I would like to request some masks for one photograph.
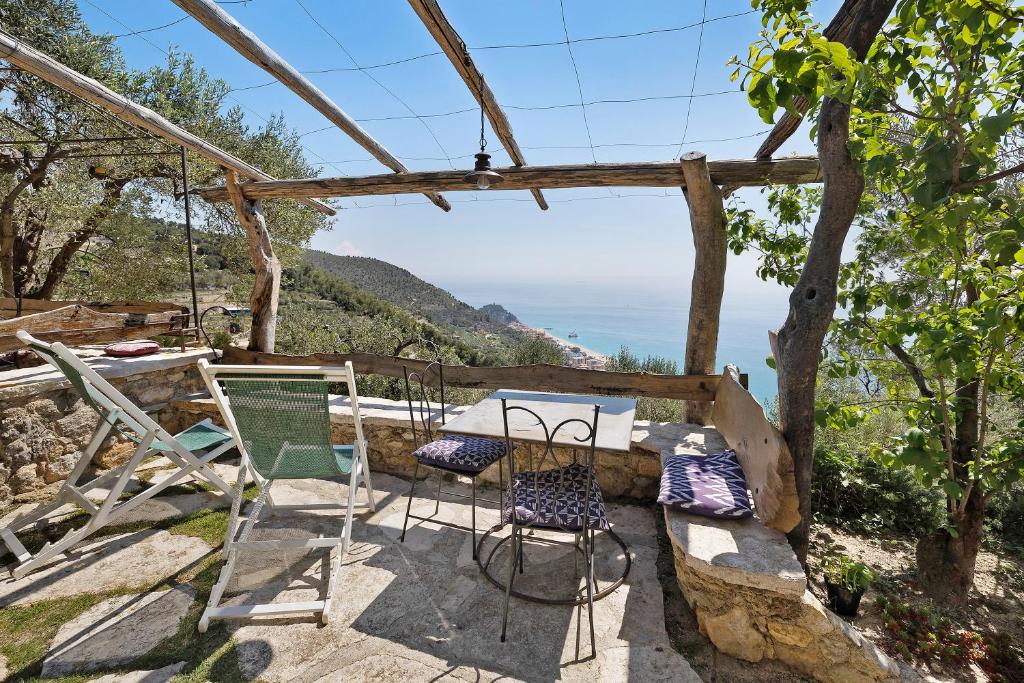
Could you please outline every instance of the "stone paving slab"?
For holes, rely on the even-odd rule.
[[[157,670],[147,671],[137,671],[121,674],[109,674],[92,680],[90,683],[166,683],[179,673],[184,666],[186,662],[181,662],[161,668]]]
[[[598,654],[590,659],[586,610],[582,611],[581,661],[575,661],[577,609],[512,600],[507,643],[499,640],[503,594],[483,577],[473,560],[470,533],[412,519],[405,543],[398,543],[408,483],[379,473],[373,479],[380,505],[376,514],[358,510],[353,529],[353,546],[344,561],[330,624],[321,627],[314,616],[230,622],[242,670],[247,677],[270,681],[424,681],[439,678],[466,679],[617,681],[700,681],[684,658],[673,649],[665,632],[662,591],[656,572],[655,509],[610,505],[609,518],[629,545],[634,564],[626,584],[594,606]],[[228,588],[229,605],[255,599],[281,601],[317,598],[323,589],[325,550],[308,553],[244,553],[239,560],[239,576]],[[517,584],[539,590],[558,578],[570,593],[581,584],[573,579],[573,549],[540,544],[540,535],[526,544],[526,574],[517,577]],[[335,532],[341,517],[280,512],[271,516],[260,538],[296,537]],[[332,482],[288,482],[287,498],[305,495],[309,501],[343,500],[344,487]],[[605,585],[620,572],[625,559],[611,541],[598,541],[597,580]],[[470,506],[442,499],[439,518],[468,524]],[[426,515],[434,511],[433,486],[419,486],[413,508]],[[477,515],[481,530],[498,518],[491,505]],[[507,567],[508,556],[499,550],[495,557],[496,567]],[[486,488],[481,494],[496,497],[497,491]]]
[[[162,641],[176,634],[180,624],[194,600],[195,592],[190,586],[177,586],[167,591],[117,596],[104,600],[61,626],[51,643],[42,665],[42,677],[48,678],[115,667],[126,664],[150,651]]]
[[[156,583],[188,566],[208,554],[211,549],[203,540],[189,536],[173,535],[166,531],[147,530],[130,533],[91,539],[72,549],[68,555],[57,556],[46,566],[19,579],[11,579],[8,574],[0,580],[0,607],[11,605],[25,605],[44,600],[127,587],[142,587]]]

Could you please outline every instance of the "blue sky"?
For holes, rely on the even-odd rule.
[[[699,27],[632,38],[572,43],[584,101],[726,92],[694,98],[586,106],[589,137],[580,106],[530,111],[515,108],[579,103],[580,93],[566,44],[505,50],[493,46],[564,41],[560,4],[555,0],[502,3],[450,0],[441,4],[505,109],[529,164],[675,159],[681,151],[702,150],[711,158],[749,158],[762,138],[749,136],[768,130],[729,78],[728,58],[744,53],[760,29],[759,14],[750,12],[749,0],[709,0],[707,18],[741,15],[706,23],[701,38]],[[625,189],[546,190],[552,209],[543,213],[525,192],[448,192],[454,208],[446,214],[419,195],[346,199],[331,231],[316,235],[311,246],[333,252],[367,255],[393,262],[439,284],[480,281],[629,281],[677,289],[690,281],[693,251],[685,203],[679,190]],[[442,54],[369,71],[385,88],[354,67],[349,55],[363,67],[436,52],[437,46],[404,0],[251,0],[221,5],[300,70],[346,69],[309,77],[355,119],[446,113],[475,107],[474,100]],[[386,169],[335,128],[309,106],[279,84],[233,92],[253,126],[278,111],[300,132],[310,161],[323,166],[322,175],[386,173]],[[364,121],[362,125],[413,170],[470,168],[478,137],[477,111],[446,116]],[[240,89],[273,80],[188,17],[172,26],[118,41],[130,65],[141,69],[160,62],[169,44],[191,52],[209,72]],[[571,39],[681,27],[702,20],[702,0],[624,2],[565,0],[565,29]],[[186,16],[169,0],[78,0],[83,14],[92,29],[118,34],[160,26]],[[786,292],[756,280],[752,256],[731,257],[726,299],[756,297],[783,311]],[[779,153],[813,152],[805,126]],[[814,6],[825,22],[836,9],[837,0],[823,0]],[[762,206],[758,190],[743,190],[740,196],[752,206]],[[501,146],[488,129],[489,151]],[[494,151],[497,164],[509,163],[506,154]],[[316,25],[306,10],[334,36]]]

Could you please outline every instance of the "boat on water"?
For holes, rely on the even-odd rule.
[[[579,337],[578,333],[574,330],[568,334],[568,338],[571,339],[575,339]]]

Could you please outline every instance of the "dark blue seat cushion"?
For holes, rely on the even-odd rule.
[[[733,449],[721,453],[706,455],[680,455],[668,457],[664,459],[658,502],[671,508],[708,517],[735,519],[750,517],[752,513],[744,474]]]
[[[570,530],[578,530],[583,528],[583,513],[588,477],[590,482],[589,514],[587,524],[589,529],[605,530],[610,527],[606,514],[602,494],[592,469],[581,465],[571,465],[566,467],[538,472],[529,471],[515,474],[512,481],[512,497],[515,501],[516,524]],[[509,497],[505,497],[503,523],[510,523],[512,519],[512,510]]]
[[[504,441],[494,439],[457,435],[452,434],[431,442],[417,449],[413,454],[421,464],[448,470],[473,474],[479,473],[506,454],[506,445]]]

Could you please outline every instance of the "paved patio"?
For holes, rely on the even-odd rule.
[[[395,477],[374,475],[378,512],[360,511],[354,524],[352,548],[345,560],[329,625],[321,626],[315,617],[225,623],[227,634],[235,641],[239,667],[246,678],[273,681],[378,681],[478,680],[700,681],[685,659],[673,649],[666,635],[662,591],[656,572],[658,552],[654,509],[611,503],[608,514],[634,557],[627,583],[594,606],[598,656],[590,658],[585,609],[582,614],[581,661],[575,659],[577,609],[511,601],[507,643],[499,642],[502,593],[484,578],[472,558],[470,533],[412,519],[404,545],[399,541],[408,483]],[[239,573],[228,589],[229,602],[252,598],[276,601],[301,600],[316,596],[322,588],[323,551],[243,554]],[[125,610],[119,597],[99,627],[83,622],[63,629],[51,646],[51,657],[66,651],[71,641],[75,652],[90,653],[92,659],[78,664],[102,672],[95,659],[131,650],[136,630],[107,627],[123,612],[138,622],[148,600],[142,595],[137,609]],[[572,548],[536,543],[526,545],[526,573],[516,587],[562,585],[573,580]],[[267,538],[336,535],[341,516],[323,511],[303,513],[275,511],[260,533]],[[281,481],[274,485],[274,501],[279,504],[342,502],[346,487],[332,482]],[[603,586],[621,572],[623,559],[617,546],[608,541],[598,543],[597,581]],[[443,498],[438,517],[468,525],[471,516],[468,501]],[[0,580],[0,602],[32,602],[31,575],[16,586]],[[434,510],[432,479],[418,490],[413,510],[427,516]],[[99,590],[106,574],[118,586],[116,566],[95,562],[88,580]],[[484,528],[497,521],[496,505],[482,504],[477,526]],[[163,618],[164,637],[173,637],[182,620]],[[165,546],[194,545],[199,539],[174,535]],[[170,666],[164,675],[151,675],[145,680],[164,680],[175,672]],[[62,673],[75,668],[65,655],[59,669]],[[507,555],[496,554],[497,567],[507,567]],[[51,596],[53,579],[42,581]],[[488,488],[481,494],[492,498],[498,491]],[[182,556],[183,562],[194,561],[195,552]]]

